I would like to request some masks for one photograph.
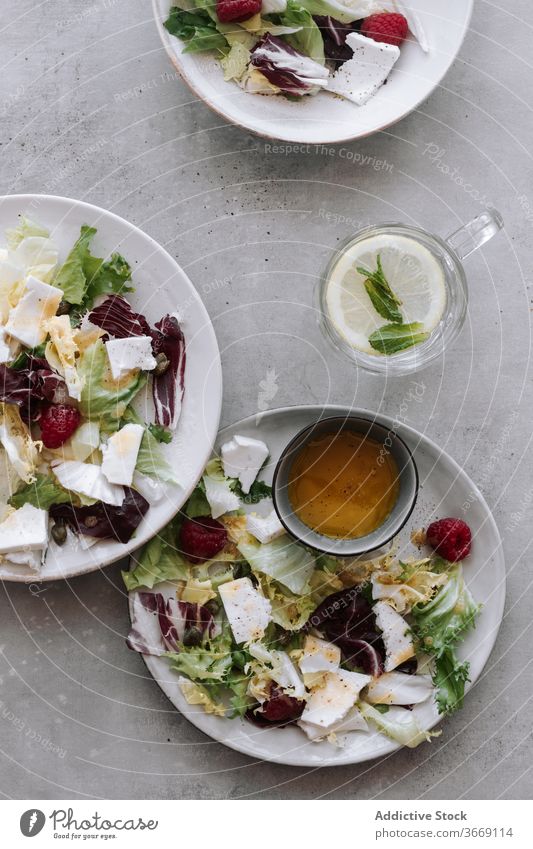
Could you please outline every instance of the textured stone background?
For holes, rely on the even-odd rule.
[[[457,61],[439,89],[418,111],[386,132],[325,154],[274,155],[265,142],[221,122],[176,78],[156,33],[149,0],[56,1],[3,0],[0,12],[1,193],[42,192],[82,198],[113,210],[143,228],[179,260],[204,298],[220,340],[225,382],[223,424],[256,412],[259,382],[274,368],[279,388],[272,405],[318,402],[355,403],[394,415],[410,388],[410,377],[389,382],[355,372],[338,361],[318,334],[310,305],[313,287],[333,247],[363,223],[402,218],[444,235],[492,202],[505,215],[506,232],[467,262],[472,307],[458,344],[420,377],[426,387],[423,403],[409,405],[407,421],[441,443],[480,485],[493,509],[504,539],[509,583],[506,613],[494,653],[461,713],[446,722],[443,737],[429,745],[362,766],[312,771],[256,763],[207,739],[179,716],[149,677],[141,660],[124,647],[128,616],[117,567],[66,583],[45,586],[39,595],[13,583],[3,586],[0,620],[0,792],[8,797],[207,798],[482,798],[531,796],[531,655],[530,527],[533,490],[531,481],[530,280],[533,257],[533,201],[531,142],[533,136],[530,1],[504,0],[497,5],[478,0],[472,25]]]

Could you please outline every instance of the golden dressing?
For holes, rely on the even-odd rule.
[[[335,538],[359,538],[376,530],[384,521],[395,505],[399,490],[398,468],[394,458],[383,444],[362,434],[347,430],[322,435],[304,446],[293,463],[289,473],[288,494],[292,508],[301,521],[312,529],[324,535]]]

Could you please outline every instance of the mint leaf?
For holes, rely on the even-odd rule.
[[[373,272],[362,267],[356,267],[358,273],[366,277],[365,284],[365,289],[376,311],[384,318],[395,323],[401,324],[403,320],[401,311],[398,308],[402,303],[392,290],[386,278],[382,267],[380,255],[378,253],[377,260],[377,269]]]
[[[369,342],[374,349],[383,354],[388,355],[395,353],[426,341],[429,337],[429,333],[425,332],[421,323],[416,322],[409,324],[396,324],[396,323],[385,325],[372,333],[369,337]]]

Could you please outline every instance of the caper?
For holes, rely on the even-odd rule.
[[[69,314],[71,307],[71,305],[67,302],[63,300],[60,302],[56,311],[56,315],[60,316]]]
[[[51,531],[52,538],[53,538],[57,545],[62,546],[66,542],[67,538],[67,529],[65,524],[62,520],[58,520],[53,524]]]
[[[197,646],[201,644],[203,635],[201,629],[195,626],[191,626],[185,630],[183,640],[183,644],[188,647]]]
[[[156,357],[156,365],[153,370],[154,376],[160,376],[164,374],[168,369],[170,365],[170,361],[164,352],[159,352]]]
[[[90,515],[85,518],[84,523],[86,527],[90,528],[94,528],[98,523],[98,517]]]

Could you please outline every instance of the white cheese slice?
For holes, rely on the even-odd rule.
[[[386,601],[379,601],[373,607],[377,624],[382,632],[382,636],[386,651],[385,672],[390,672],[407,660],[414,656],[415,652],[413,642],[409,632],[409,627],[403,618]]]
[[[305,708],[301,716],[301,721],[310,723],[324,729],[328,729],[343,718],[354,705],[362,689],[371,681],[371,677],[358,673],[339,670],[335,672],[327,672],[323,677],[321,684],[312,689]]]
[[[263,544],[269,543],[283,534],[285,530],[278,517],[275,510],[273,508],[268,515],[263,517],[254,512],[246,516],[246,528],[257,540]]]
[[[318,725],[300,720],[297,723],[311,741],[318,742],[331,734],[348,733],[354,731],[368,731],[368,725],[358,708],[354,706],[348,712],[345,717],[338,722],[326,729]]]
[[[299,662],[300,669],[304,673],[313,673],[327,671],[336,671],[339,667],[341,659],[341,652],[339,648],[333,644],[324,640],[308,635],[305,640],[303,651],[303,655]]]
[[[41,551],[46,547],[48,539],[48,516],[47,511],[37,508],[27,503],[9,515],[0,525],[0,554],[7,554],[19,551]]]
[[[206,475],[203,479],[204,480],[206,497],[211,509],[211,514],[213,518],[217,518],[225,513],[239,509],[240,505],[240,499],[229,487],[228,483],[224,480],[218,481]]]
[[[9,259],[9,255],[7,251],[3,251],[0,255],[0,283],[5,284],[10,286],[20,281],[24,278],[24,271],[22,267],[16,264]]]
[[[417,704],[427,700],[433,691],[432,677],[428,675],[411,675],[400,672],[387,672],[371,681],[364,695],[364,699],[371,704],[400,705],[406,705]]]
[[[236,435],[221,447],[221,454],[225,477],[238,478],[243,492],[247,494],[269,454],[269,449],[263,441],[244,436]]]
[[[329,79],[328,91],[341,95],[359,105],[365,104],[378,90],[382,86],[400,55],[400,49],[396,46],[375,41],[358,33],[353,32],[348,34],[346,42],[354,52],[353,57],[341,65]]]
[[[55,315],[63,294],[62,290],[43,282],[37,278],[31,275],[27,278],[24,293],[16,306],[10,310],[5,329],[7,333],[25,345],[31,348],[39,345],[45,340],[47,332],[44,327],[47,321]]]
[[[102,471],[102,467],[95,464],[74,461],[67,461],[63,462],[52,462],[51,467],[59,482],[64,488],[98,501],[115,506],[120,506],[124,499],[124,491],[122,487],[108,482]]]
[[[119,379],[125,374],[135,369],[150,371],[156,367],[156,361],[152,352],[152,340],[150,336],[138,336],[122,339],[111,339],[105,343],[112,375],[115,380]]]
[[[106,444],[102,444],[101,448],[102,454],[102,472],[110,483],[127,486],[131,486],[140,446],[144,433],[144,429],[140,424],[130,423],[125,425],[117,432],[110,436]]]
[[[221,584],[219,588],[219,593],[236,642],[243,643],[261,639],[271,618],[271,603],[257,591],[249,578],[247,577]]]
[[[29,567],[32,571],[39,572],[43,563],[44,549],[35,549],[15,552],[11,552],[6,556],[6,560],[11,564],[17,566],[24,566]]]

